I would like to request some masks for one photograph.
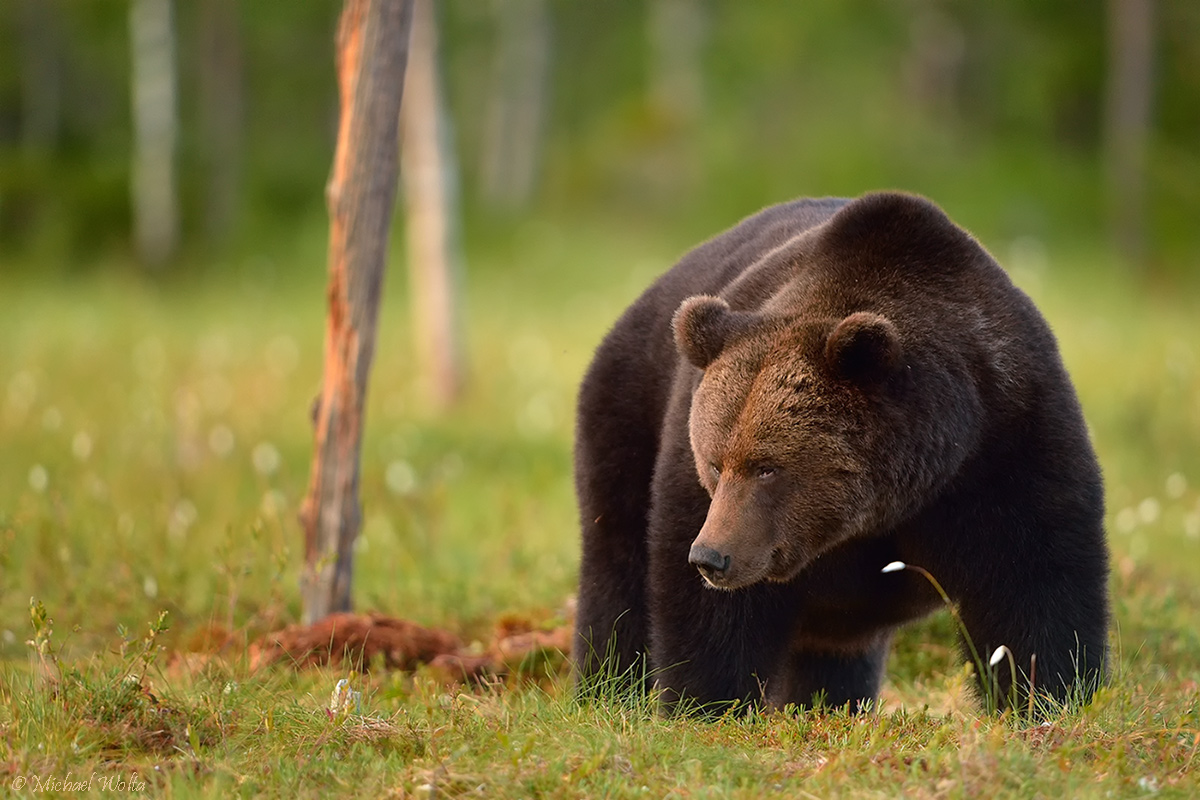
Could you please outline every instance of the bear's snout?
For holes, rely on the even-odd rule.
[[[690,549],[689,556],[689,563],[697,567],[701,574],[711,583],[716,583],[729,568],[731,561],[731,556],[719,552],[713,548],[698,544],[693,544]]]

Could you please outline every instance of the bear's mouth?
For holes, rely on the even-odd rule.
[[[714,579],[700,570],[700,575],[705,586],[709,589],[718,591],[731,592],[740,587],[728,584],[723,578],[717,577]]]
[[[766,581],[775,582],[775,565],[776,551],[773,551],[768,558],[749,565],[737,563],[737,558],[733,559],[733,567],[720,570],[697,568],[706,586],[715,590],[731,592]]]

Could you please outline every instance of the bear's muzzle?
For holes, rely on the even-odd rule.
[[[690,549],[689,556],[689,563],[697,568],[703,577],[711,584],[715,586],[720,584],[731,563],[731,556],[719,552],[713,548],[698,544],[693,544]]]

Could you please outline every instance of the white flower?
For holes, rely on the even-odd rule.
[[[45,491],[48,485],[49,476],[45,467],[40,464],[35,464],[30,470],[28,476],[28,482],[30,487],[35,491],[40,493]]]
[[[263,476],[269,476],[277,471],[281,463],[281,455],[275,446],[269,442],[261,442],[254,447],[251,455],[252,461],[256,472]]]
[[[1011,652],[1005,645],[1001,645],[994,650],[989,660],[989,666],[995,667],[1006,655],[1011,656]]]
[[[329,711],[336,715],[342,715],[352,713],[361,713],[361,692],[351,690],[349,679],[340,679],[331,694]]]
[[[893,561],[882,568],[881,573],[891,573],[900,571],[906,569],[907,565],[901,561]]]
[[[411,464],[403,460],[398,460],[390,463],[386,469],[385,481],[390,491],[398,495],[409,495],[415,490],[417,483],[417,475]]]
[[[210,431],[208,441],[210,448],[214,454],[222,458],[228,456],[233,450],[235,443],[235,436],[232,430],[226,425],[222,423],[213,427]]]
[[[91,454],[93,449],[93,442],[91,436],[85,431],[79,431],[75,435],[72,441],[72,452],[79,461],[83,462],[87,460]]]

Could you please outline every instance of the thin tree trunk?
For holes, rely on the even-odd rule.
[[[172,0],[133,0],[130,6],[130,27],[134,132],[132,179],[134,236],[137,253],[143,262],[159,266],[172,256],[178,244],[179,228],[175,167],[177,131],[175,41]]]
[[[205,232],[210,241],[221,242],[228,238],[238,216],[243,114],[243,61],[237,0],[205,0],[199,10],[200,43],[199,80],[200,124],[202,128],[206,171]]]
[[[1147,256],[1147,167],[1153,93],[1154,15],[1153,0],[1109,0],[1109,64],[1106,136],[1107,140],[1110,205],[1117,245],[1121,253],[1132,263],[1143,266]]]
[[[345,0],[337,38],[340,115],[336,152],[326,194],[330,220],[328,311],[322,393],[314,410],[315,449],[308,491],[299,513],[306,537],[306,563],[302,583],[303,617],[307,623],[351,607],[352,547],[362,522],[358,493],[363,407],[376,336],[377,318],[398,169],[398,124],[412,16],[412,0]]]
[[[415,341],[421,379],[435,404],[443,408],[455,401],[463,382],[456,314],[456,276],[460,270],[457,237],[456,167],[448,137],[445,111],[439,84],[436,22],[432,0],[415,0],[410,64],[406,77],[405,102],[401,110],[401,157],[407,215],[406,229]]]
[[[533,193],[541,157],[549,80],[551,27],[546,0],[493,0],[493,10],[498,28],[496,51],[492,69],[481,173],[483,198],[496,207],[511,210],[520,209],[527,205]]]
[[[647,31],[650,48],[649,81],[650,104],[674,121],[687,126],[699,118],[704,104],[704,86],[702,64],[703,47],[707,30],[707,14],[700,0],[651,0]]]
[[[56,145],[61,126],[63,73],[60,10],[55,0],[22,0],[18,16],[21,77],[21,135],[24,146],[34,149],[48,149]]]

